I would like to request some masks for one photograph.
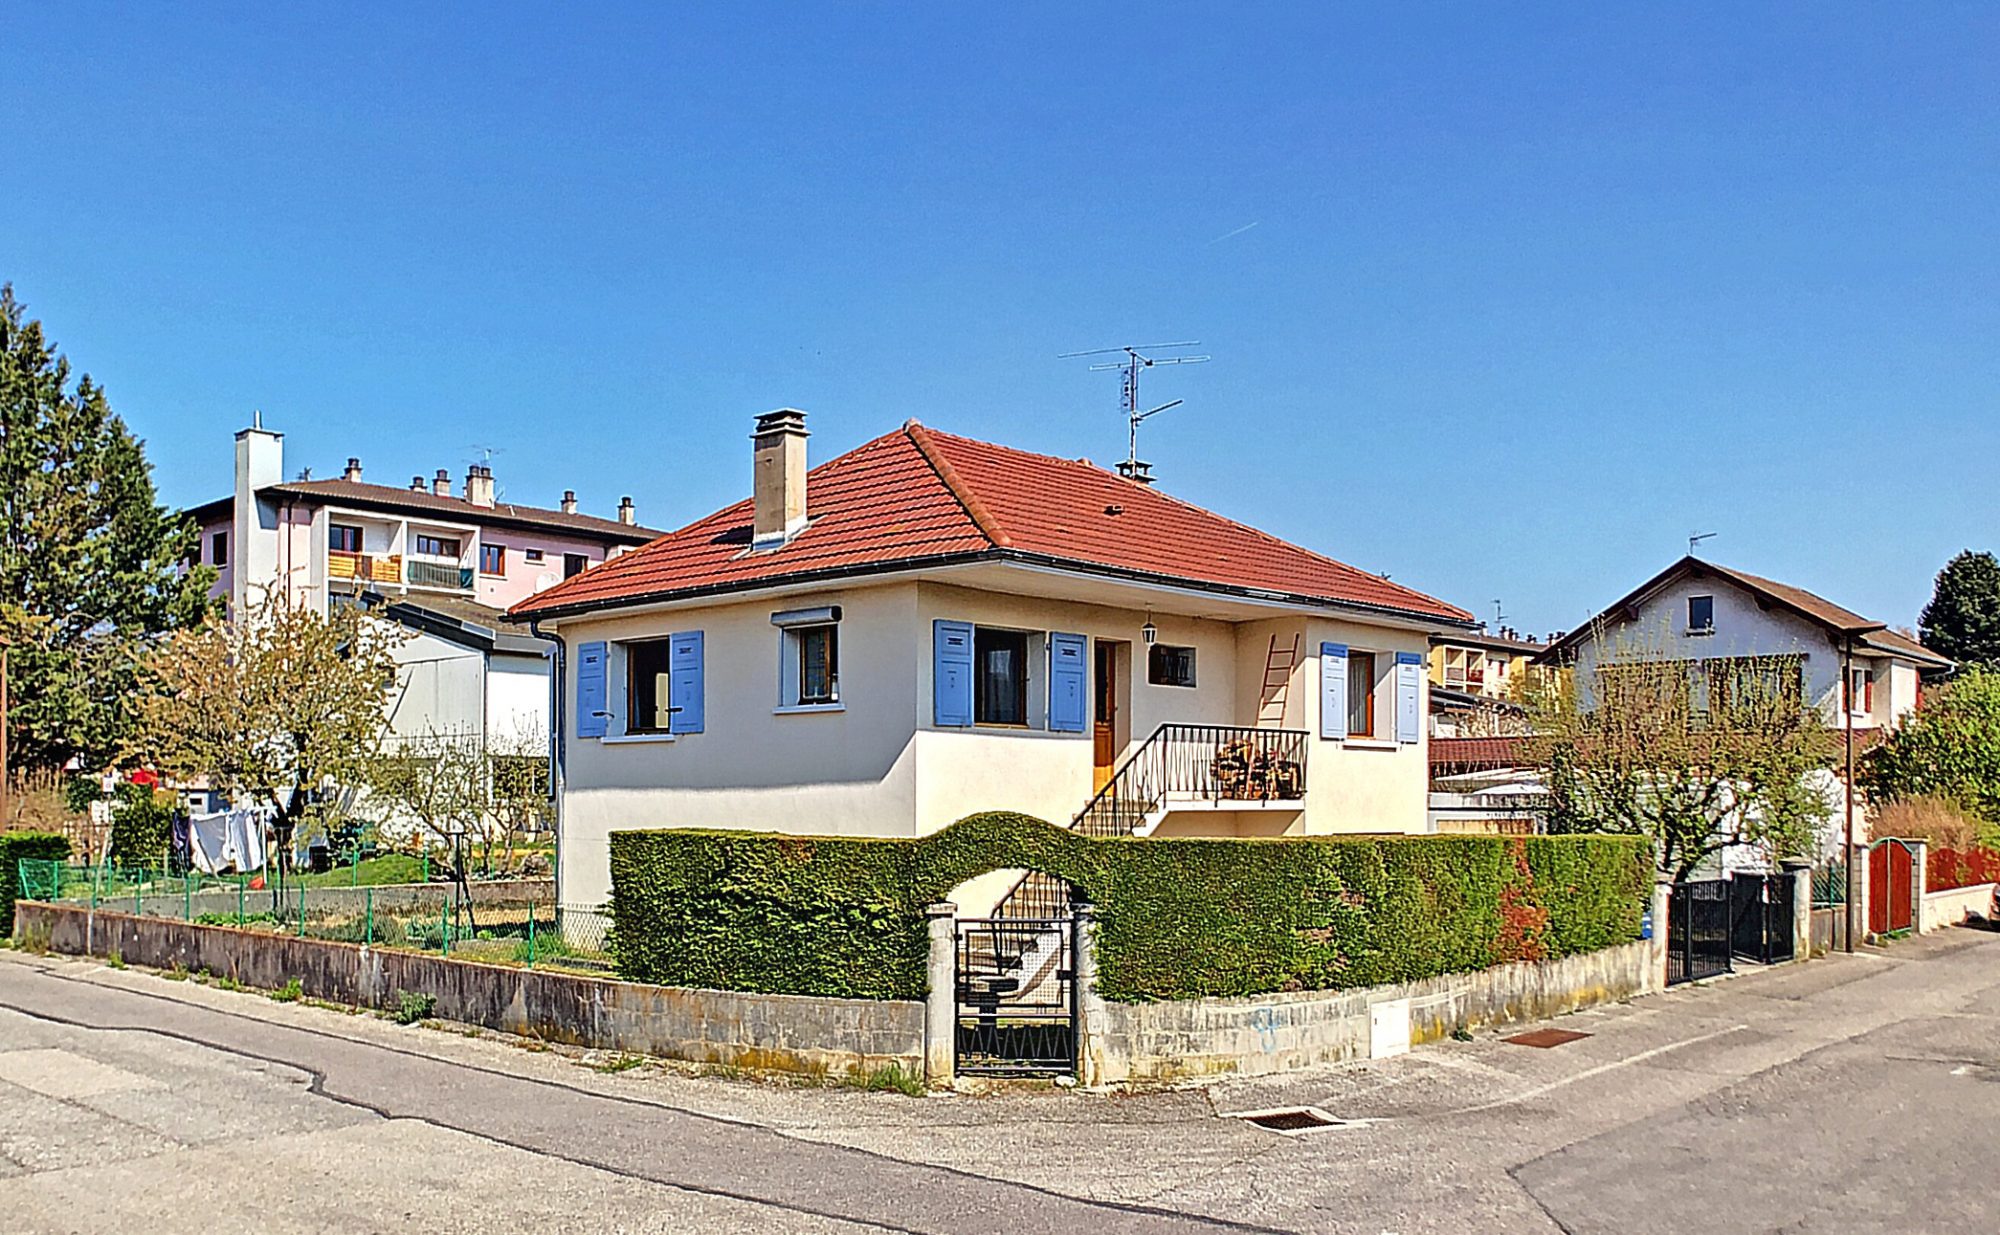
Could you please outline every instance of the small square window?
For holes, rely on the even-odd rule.
[[[587,555],[579,553],[565,553],[563,557],[564,571],[564,579],[569,578],[581,573],[590,566],[590,562]]]
[[[523,557],[526,562],[533,563],[541,563],[544,559],[544,551],[538,548],[527,548],[523,550]]]
[[[1193,688],[1196,684],[1196,650],[1192,647],[1154,644],[1148,654],[1148,684]]]
[[[1712,595],[1689,596],[1687,601],[1688,617],[1688,634],[1712,634],[1714,630],[1714,599]]]

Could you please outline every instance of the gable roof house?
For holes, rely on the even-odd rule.
[[[361,604],[409,633],[396,655],[402,667],[386,720],[391,739],[429,734],[476,735],[514,749],[546,747],[551,675],[548,645],[504,623],[504,608],[659,535],[638,525],[629,497],[614,520],[578,513],[572,492],[553,510],[500,501],[490,467],[473,465],[456,495],[446,470],[404,488],[364,482],[359,458],[350,458],[339,478],[285,480],[282,434],[264,427],[259,419],[236,434],[234,492],[189,511],[200,530],[199,558],[218,572],[212,595],[237,612],[269,594],[324,612],[334,604]]]
[[[1818,710],[1830,728],[1851,727],[1869,735],[1892,728],[1920,703],[1921,675],[1950,669],[1953,663],[1913,639],[1806,590],[1687,555],[1551,645],[1538,659],[1543,663],[1575,665],[1578,698],[1586,703],[1595,667],[1635,655],[1687,661],[1711,683],[1734,672],[1781,671],[1797,683],[1803,700]]]
[[[1229,520],[1086,462],[1038,455],[908,424],[807,471],[805,415],[787,409],[759,417],[753,437],[753,496],[513,606],[510,618],[560,642],[561,898],[584,904],[606,895],[610,831],[676,825],[873,836],[920,836],[979,810],[1012,809],[1098,833],[1258,835],[1422,831],[1425,817],[1424,663],[1431,633],[1473,625],[1464,610]]]

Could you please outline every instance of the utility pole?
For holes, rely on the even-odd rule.
[[[1851,634],[1844,644],[1842,662],[1842,679],[1835,695],[1843,714],[1844,752],[1845,863],[1846,881],[1845,917],[1846,921],[1845,952],[1855,953],[1859,925],[1858,921],[1859,901],[1855,859],[1854,740],[1852,701],[1852,661],[1853,642]]]
[[[8,755],[8,654],[10,644],[6,636],[0,636],[0,831],[6,830],[12,820],[11,783]]]

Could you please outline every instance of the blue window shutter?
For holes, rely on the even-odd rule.
[[[967,622],[934,620],[934,723],[941,727],[967,727],[973,723],[973,626]]]
[[[1402,743],[1417,743],[1421,738],[1423,681],[1423,657],[1415,653],[1399,652],[1397,656],[1396,677],[1396,724],[1397,740]]]
[[[1347,667],[1348,646],[1324,641],[1320,646],[1320,737],[1332,739],[1343,739],[1347,737]]]
[[[670,637],[670,703],[669,732],[675,734],[690,734],[704,732],[704,633],[700,631],[674,633]]]
[[[1083,733],[1088,713],[1087,638],[1082,634],[1051,633],[1050,638],[1050,666],[1048,712],[1048,729],[1054,732]]]
[[[576,653],[576,707],[575,732],[579,738],[603,738],[607,731],[606,703],[607,645],[603,640],[579,644]]]

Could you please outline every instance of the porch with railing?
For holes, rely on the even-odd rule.
[[[1073,829],[1094,836],[1128,835],[1147,828],[1157,814],[1179,803],[1221,808],[1229,804],[1301,803],[1305,796],[1308,735],[1304,730],[1171,723],[1162,725],[1116,769],[1109,781],[1072,821]]]

